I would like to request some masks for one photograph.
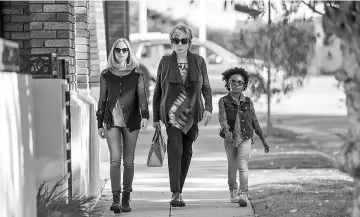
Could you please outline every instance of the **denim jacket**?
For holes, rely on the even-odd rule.
[[[240,103],[238,103],[234,100],[230,94],[229,94],[219,99],[219,122],[222,130],[227,129],[233,133],[237,115],[239,115],[240,119],[240,129],[244,139],[251,139],[253,136],[253,130],[259,136],[262,141],[264,140],[263,132],[261,128],[257,118],[252,100],[248,97],[241,96],[243,100],[240,100]],[[220,134],[221,137],[224,137],[224,134]]]

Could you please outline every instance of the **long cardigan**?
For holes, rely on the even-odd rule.
[[[156,122],[162,121],[167,127],[169,126],[167,114],[168,114],[170,108],[178,96],[181,90],[181,86],[183,83],[179,69],[176,54],[174,51],[171,55],[163,56],[158,67],[157,77],[153,100],[153,121]],[[187,55],[189,68],[188,71],[188,76],[184,84],[185,90],[190,98],[186,109],[191,109],[191,114],[195,125],[202,120],[204,109],[207,111],[212,112],[212,94],[207,72],[205,60],[200,56],[188,51]],[[202,94],[205,100],[205,109],[202,98]]]
[[[131,73],[125,76],[116,76],[107,69],[102,72],[100,78],[100,94],[97,113],[98,128],[102,128],[104,123],[108,130],[113,126],[114,123],[112,113],[118,99],[120,98],[123,111],[124,120],[127,128],[131,132],[140,129],[141,118],[149,119],[149,113],[143,73],[139,68],[135,68]]]

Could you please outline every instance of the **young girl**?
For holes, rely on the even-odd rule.
[[[249,75],[245,69],[236,67],[227,70],[222,73],[223,77],[222,80],[226,83],[225,87],[229,90],[229,94],[219,99],[219,122],[221,127],[220,136],[224,138],[224,142],[228,163],[228,182],[231,200],[232,203],[239,203],[240,206],[247,206],[248,200],[248,161],[252,143],[253,131],[259,136],[265,149],[265,153],[269,152],[269,147],[266,142],[262,131],[256,116],[253,103],[249,97],[245,97],[242,92],[246,90],[249,80]],[[238,190],[238,183],[236,182],[237,170],[239,170],[239,178],[240,186]]]

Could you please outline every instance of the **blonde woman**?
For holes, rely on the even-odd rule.
[[[113,203],[109,209],[115,213],[126,212],[130,212],[131,208],[129,203],[132,190],[132,185],[134,174],[134,157],[137,140],[140,128],[146,128],[149,117],[147,98],[145,88],[144,74],[139,68],[139,64],[132,52],[129,42],[124,38],[119,38],[113,45],[109,55],[107,69],[103,70],[100,77],[100,94],[97,113],[98,129],[98,133],[101,138],[106,138],[110,153],[110,171],[111,185],[113,196]],[[124,168],[123,175],[123,188],[121,188],[121,155],[123,155],[123,164]],[[123,140],[123,148],[121,148],[121,140]],[[120,195],[122,189],[122,197],[120,202]]]

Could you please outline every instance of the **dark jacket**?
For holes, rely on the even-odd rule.
[[[205,62],[201,56],[188,52],[187,56],[189,65],[187,78],[183,87],[182,87],[183,83],[178,66],[176,54],[174,51],[171,55],[163,56],[159,64],[158,69],[156,85],[155,87],[153,101],[153,121],[156,122],[162,121],[167,126],[169,126],[168,121],[168,114],[171,107],[178,96],[182,88],[184,87],[189,97],[188,103],[186,107],[191,110],[191,115],[195,125],[203,119],[204,105],[202,98],[202,94],[205,100],[205,110],[212,112],[212,95]]]
[[[130,132],[140,129],[141,118],[149,119],[149,115],[147,99],[145,88],[145,84],[143,72],[136,67],[131,73],[125,76],[116,76],[107,69],[102,72],[100,78],[100,94],[97,113],[98,128],[102,128],[104,123],[109,130],[114,124],[112,112],[118,99],[120,99],[122,107],[124,119],[126,126]]]
[[[230,132],[233,132],[237,115],[239,115],[240,119],[241,133],[245,139],[251,139],[253,136],[253,130],[259,136],[262,141],[264,140],[263,132],[261,128],[257,118],[252,100],[248,97],[245,97],[245,100],[237,104],[230,94],[229,94],[219,99],[219,121],[222,129],[229,129]],[[220,136],[225,137],[222,133]]]

